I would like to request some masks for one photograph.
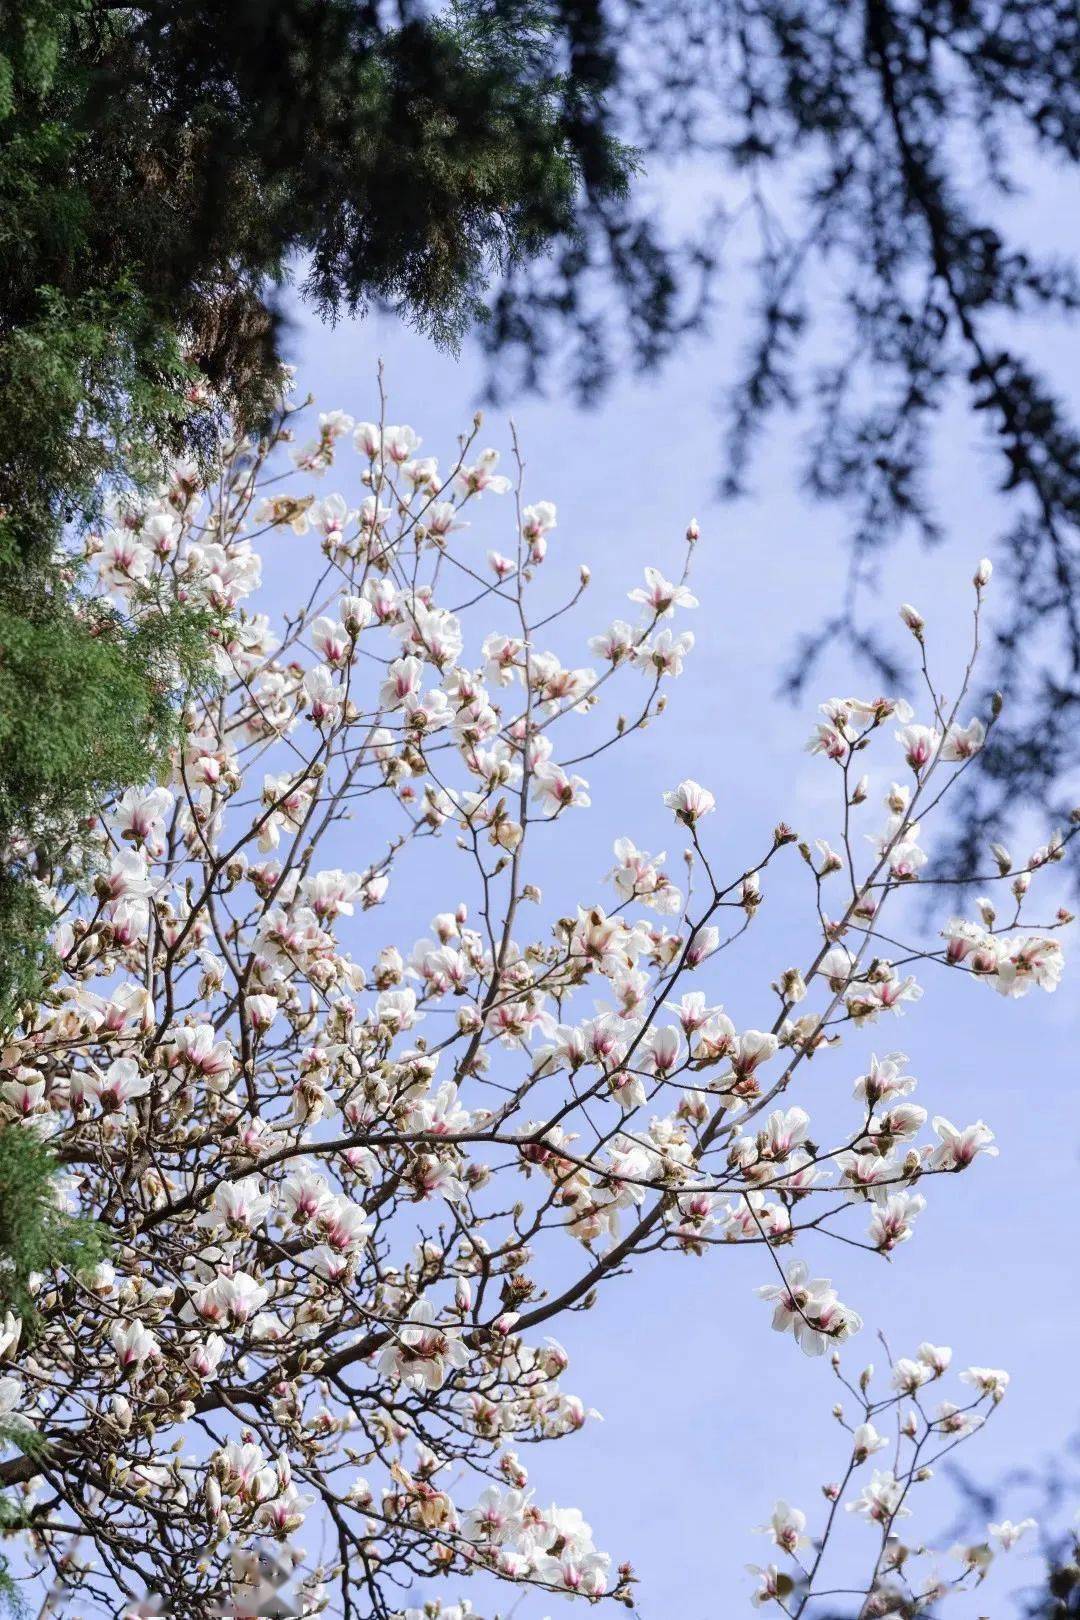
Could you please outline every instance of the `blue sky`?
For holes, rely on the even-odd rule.
[[[658,378],[621,380],[598,410],[582,414],[563,398],[521,401],[513,410],[527,462],[526,497],[558,502],[552,569],[569,581],[584,560],[595,574],[585,636],[617,614],[646,562],[674,562],[688,517],[696,513],[703,529],[695,570],[697,648],[661,722],[592,776],[593,807],[558,844],[544,898],[598,896],[613,837],[625,831],[646,849],[678,848],[659,790],[693,774],[718,793],[710,845],[736,869],[781,818],[812,839],[834,828],[826,768],[803,751],[818,698],[875,686],[841,651],[829,659],[797,711],[776,696],[777,675],[798,633],[829,615],[844,577],[843,515],[802,498],[792,472],[798,428],[780,423],[763,448],[750,501],[719,504],[717,398],[739,338],[734,311],[719,333],[686,349]],[[662,1255],[607,1288],[597,1309],[556,1326],[573,1359],[566,1385],[604,1412],[605,1422],[528,1459],[541,1494],[581,1505],[600,1545],[636,1564],[644,1620],[705,1620],[749,1611],[747,1561],[768,1562],[768,1542],[752,1533],[780,1495],[818,1514],[821,1481],[834,1477],[844,1455],[828,1369],[799,1355],[790,1338],[772,1334],[753,1287],[769,1279],[759,1251],[722,1252],[698,1261]],[[809,1081],[808,1107],[845,1102],[865,1051],[907,1050],[924,1105],[961,1123],[983,1116],[998,1134],[1001,1158],[979,1163],[965,1180],[935,1185],[917,1235],[891,1266],[830,1244],[815,1256],[868,1321],[848,1364],[883,1359],[871,1336],[880,1327],[900,1354],[925,1338],[953,1345],[957,1362],[1009,1367],[1014,1387],[988,1430],[961,1454],[985,1478],[1054,1450],[1080,1418],[1072,1377],[1075,1355],[1076,1050],[1080,1019],[1073,978],[1056,994],[1008,1004],[978,985],[940,974],[915,1012],[833,1057]],[[410,422],[444,461],[481,402],[478,355],[451,358],[389,320],[344,323],[331,332],[301,315],[292,344],[301,382],[324,410],[339,405],[358,417],[376,416],[375,366],[384,359],[391,421]],[[966,647],[971,571],[1002,523],[996,467],[972,420],[958,411],[947,424],[936,480],[951,541],[932,555],[902,548],[885,563],[876,614],[903,647],[894,607],[905,598],[922,606],[947,690]],[[708,986],[742,1026],[764,1026],[770,978],[799,953],[781,948],[769,922]],[[949,1606],[958,1618],[1007,1613],[1006,1595],[1026,1578],[1022,1545],[974,1597]],[[947,1489],[926,1496],[919,1529],[930,1540],[954,1503]],[[565,1606],[528,1595],[513,1611],[519,1620],[536,1620]],[[489,412],[481,439],[507,449],[506,412]],[[416,879],[417,935],[436,907]],[[844,1532],[853,1553],[869,1551],[870,1532],[859,1526]],[[786,893],[781,882],[770,913],[783,923]]]

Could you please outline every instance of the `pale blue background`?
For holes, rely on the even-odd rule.
[[[584,415],[558,395],[514,407],[528,465],[527,499],[552,498],[560,508],[551,567],[569,581],[587,558],[595,580],[582,637],[628,607],[623,596],[647,561],[673,562],[687,518],[696,512],[703,530],[695,572],[697,649],[661,723],[591,776],[595,807],[558,841],[544,899],[598,897],[614,834],[626,830],[645,848],[679,848],[657,793],[688,773],[712,785],[720,799],[710,841],[735,870],[781,817],[812,838],[834,828],[826,767],[802,752],[818,697],[877,686],[839,654],[797,713],[774,695],[796,633],[831,613],[844,575],[843,515],[804,500],[794,486],[799,424],[778,423],[759,458],[752,500],[726,507],[713,498],[719,462],[716,402],[740,340],[745,274],[735,269],[723,318],[710,338],[691,344],[658,378],[620,380],[600,409]],[[749,1611],[746,1561],[768,1562],[768,1541],[751,1533],[780,1495],[819,1515],[819,1485],[841,1469],[844,1438],[829,1418],[834,1386],[826,1368],[768,1329],[767,1313],[751,1291],[770,1274],[762,1252],[721,1252],[698,1262],[665,1255],[606,1288],[596,1312],[555,1325],[573,1358],[566,1385],[600,1408],[606,1420],[559,1446],[528,1454],[541,1495],[581,1504],[600,1545],[636,1564],[645,1620],[708,1620]],[[960,1454],[984,1477],[1054,1449],[1076,1423],[1077,1012],[1076,976],[1056,995],[1007,1004],[979,986],[934,974],[923,1006],[814,1070],[799,1097],[815,1108],[846,1104],[865,1049],[907,1049],[924,1104],[962,1123],[983,1116],[997,1132],[1002,1157],[980,1163],[965,1181],[935,1184],[916,1239],[889,1266],[835,1245],[811,1251],[868,1319],[857,1355],[880,1362],[871,1330],[885,1328],[897,1353],[911,1352],[922,1337],[953,1345],[958,1368],[973,1362],[1011,1368],[1014,1388],[989,1430]],[[390,421],[409,421],[445,462],[480,401],[481,366],[474,351],[455,361],[387,319],[343,324],[331,333],[301,314],[293,343],[301,381],[323,407],[376,416],[376,358],[385,359]],[[886,564],[876,614],[902,647],[894,605],[905,598],[923,607],[947,685],[966,644],[970,572],[1003,523],[997,463],[971,418],[958,408],[945,424],[935,479],[951,541],[933,555],[903,548]],[[808,954],[780,943],[764,923],[744,952],[721,963],[709,987],[743,1026],[771,1021],[766,984],[779,968]],[[958,1616],[1005,1615],[1026,1570],[1019,1551],[1000,1563],[978,1595],[945,1608]],[[1045,220],[1076,204],[1065,184],[1048,175],[1016,217]],[[1033,345],[1068,377],[1075,341],[1036,332]],[[917,1523],[929,1540],[950,1515],[954,1498],[943,1489]],[[512,1612],[527,1620],[569,1607],[529,1595]],[[481,439],[507,447],[505,416],[490,412]],[[872,1533],[850,1525],[847,1542],[868,1553]],[[417,893],[417,935],[435,903]],[[512,515],[507,508],[502,550],[512,549]]]

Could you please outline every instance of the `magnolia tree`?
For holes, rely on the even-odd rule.
[[[932,938],[903,943],[884,914],[925,865],[920,830],[994,723],[964,712],[989,564],[975,573],[972,656],[947,703],[929,676],[919,615],[902,610],[919,648],[925,694],[921,715],[888,698],[830,700],[810,742],[837,794],[834,840],[810,846],[781,824],[733,871],[721,871],[709,838],[714,791],[686,779],[662,795],[686,859],[675,876],[615,827],[614,865],[570,916],[546,915],[532,858],[538,839],[567,837],[589,804],[588,761],[634,741],[691,652],[693,523],[673,580],[649,567],[619,619],[592,625],[587,667],[555,656],[548,627],[587,596],[588,569],[568,582],[562,607],[534,608],[557,515],[549,501],[526,504],[516,446],[509,476],[472,432],[441,467],[409,428],[328,413],[302,449],[288,402],[264,440],[225,442],[213,481],[180,464],[155,499],[118,508],[86,549],[102,593],[130,615],[164,592],[207,610],[220,682],[187,705],[169,779],[103,805],[79,855],[90,883],[40,873],[56,909],[54,978],[3,1051],[3,1118],[49,1140],[65,1200],[108,1231],[111,1254],[92,1270],[32,1277],[33,1312],[9,1316],[1,1336],[5,1525],[21,1542],[10,1567],[91,1610],[209,1614],[224,1600],[256,1612],[276,1544],[294,1581],[293,1611],[379,1617],[475,1614],[460,1586],[481,1571],[516,1587],[634,1606],[633,1569],[597,1547],[579,1508],[536,1499],[521,1454],[527,1444],[569,1436],[593,1414],[563,1383],[569,1359],[552,1332],[646,1252],[697,1256],[748,1244],[760,1255],[761,1322],[833,1361],[861,1318],[801,1254],[835,1235],[887,1256],[910,1238],[931,1188],[996,1150],[986,1124],[928,1116],[899,1052],[837,1077],[852,1093],[846,1127],[822,1143],[798,1097],[806,1064],[829,1064],[846,1028],[888,1022],[920,998],[917,963],[983,982],[957,994],[1055,989],[1064,912],[1041,927],[1026,920],[1032,874],[1059,856],[1071,830],[1016,867],[997,849],[973,913]],[[1005,1373],[971,1368],[964,1400],[930,1400],[950,1352],[929,1344],[892,1362],[888,1391],[853,1373],[839,1468],[810,1542],[804,1513],[779,1503],[768,1528],[778,1549],[752,1600],[797,1616],[829,1591],[829,1534],[845,1509],[870,1521],[865,1574],[840,1583],[863,1615],[918,1613],[942,1593],[903,1538],[911,1494],[940,1454],[975,1429],[1004,1393]],[[720,1005],[727,956],[765,907],[762,874],[788,858],[807,868],[805,915],[784,917],[783,938],[806,941],[802,961],[778,961],[748,1023]],[[277,631],[256,607],[259,536],[277,528],[311,549],[305,599]],[[434,838],[442,852],[429,935],[409,944],[391,918],[411,856]],[[323,852],[347,821],[349,850],[354,870],[326,864]],[[979,1578],[985,1549],[962,1556],[948,1588]],[[505,554],[477,543],[479,519],[499,524]],[[891,786],[881,804],[867,774],[875,749]],[[378,943],[351,955],[362,911]],[[332,468],[343,493],[311,491]],[[628,720],[608,702],[625,685]]]

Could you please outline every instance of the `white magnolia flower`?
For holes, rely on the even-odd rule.
[[[438,1390],[452,1372],[469,1364],[470,1355],[457,1330],[451,1326],[438,1324],[435,1306],[428,1300],[418,1300],[410,1308],[404,1323],[394,1331],[393,1339],[380,1356],[379,1371],[416,1389]]]
[[[676,819],[692,827],[703,817],[715,809],[715,798],[712,793],[690,779],[684,781],[675,789],[664,793],[663,800],[666,806],[674,812]]]
[[[857,1498],[846,1504],[846,1510],[857,1514],[870,1522],[887,1526],[899,1518],[910,1516],[911,1510],[904,1504],[905,1486],[892,1472],[875,1470],[870,1483],[863,1486]]]
[[[987,1526],[988,1534],[998,1541],[1003,1550],[1009,1551],[1029,1530],[1037,1529],[1037,1521],[1031,1517],[1026,1517],[1017,1524],[1007,1519],[997,1524],[991,1523]]]

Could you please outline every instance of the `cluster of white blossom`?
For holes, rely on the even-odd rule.
[[[145,1584],[173,1606],[221,1591],[235,1547],[291,1538],[315,1514],[338,1551],[310,1572],[306,1613],[326,1605],[332,1584],[373,1615],[393,1615],[415,1582],[486,1572],[553,1592],[627,1601],[634,1573],[597,1550],[578,1510],[536,1505],[516,1445],[569,1435],[595,1415],[562,1387],[567,1353],[538,1329],[586,1302],[640,1251],[759,1244],[775,1326],[815,1355],[851,1336],[861,1319],[801,1258],[782,1267],[775,1250],[857,1221],[864,1246],[887,1255],[910,1237],[930,1182],[995,1151],[988,1126],[927,1117],[901,1053],[888,1053],[855,1080],[850,1125],[824,1145],[791,1092],[807,1059],[919,1000],[913,960],[987,979],[1008,996],[1058,983],[1063,912],[1039,929],[1022,918],[1032,873],[1059,857],[1072,828],[1017,869],[1003,850],[990,877],[1013,895],[1003,923],[989,899],[937,943],[895,948],[880,930],[883,907],[925,869],[919,824],[985,739],[983,722],[961,719],[971,668],[948,710],[929,685],[926,724],[893,699],[831,701],[810,745],[837,769],[839,848],[803,843],[783,824],[723,879],[703,841],[715,794],[690,779],[663,795],[686,853],[687,889],[623,833],[605,894],[547,921],[527,857],[548,826],[589,806],[590,784],[575,768],[652,720],[694,644],[680,619],[697,605],[685,582],[652,568],[627,593],[634,612],[587,640],[594,666],[557,655],[546,628],[577,604],[590,582],[582,566],[563,608],[533,615],[531,589],[556,544],[553,504],[522,505],[521,486],[471,434],[443,470],[410,428],[322,414],[317,437],[292,455],[302,474],[338,472],[347,494],[282,493],[279,461],[296,413],[288,406],[265,441],[224,443],[216,482],[181,464],[155,498],[122,506],[87,548],[104,594],[133,616],[152,590],[204,610],[219,683],[188,700],[169,778],[104,803],[81,852],[95,874],[88,890],[41,872],[57,913],[54,980],[3,1051],[2,1117],[47,1138],[64,1172],[63,1197],[113,1233],[111,1258],[87,1273],[38,1276],[33,1334],[4,1329],[0,1405],[32,1422],[39,1443],[0,1460],[0,1485],[19,1491],[30,1556],[79,1585],[86,1603]],[[806,942],[802,965],[782,966],[752,1019],[715,1001],[723,955],[762,911],[764,870],[791,852],[810,868],[817,902],[783,931]],[[441,836],[445,857],[429,933],[406,949],[391,917],[397,872],[415,846]],[[263,535],[321,558],[302,605],[277,628],[251,604],[263,570],[255,542]],[[853,829],[871,786],[852,766],[873,745],[900,776],[862,842]],[[609,685],[638,683],[637,719],[596,726]],[[365,850],[350,869],[322,863],[319,850],[344,826]],[[483,559],[469,528],[479,508],[511,538]],[[94,1555],[74,1563],[65,1549],[72,1516]]]
[[[854,1384],[842,1373],[839,1354],[832,1354],[833,1372],[856,1406],[852,1417],[841,1401],[833,1407],[833,1415],[850,1438],[842,1478],[821,1484],[826,1507],[818,1534],[807,1534],[808,1514],[783,1500],[777,1501],[768,1523],[760,1527],[777,1549],[784,1562],[749,1566],[757,1581],[751,1601],[755,1607],[774,1606],[796,1620],[827,1590],[830,1543],[841,1509],[860,1518],[874,1535],[874,1551],[859,1610],[860,1620],[896,1620],[933,1613],[944,1598],[968,1591],[983,1580],[997,1551],[1007,1551],[1036,1524],[1032,1519],[987,1524],[986,1540],[939,1550],[909,1541],[899,1524],[913,1514],[912,1499],[934,1477],[936,1462],[984,1425],[1004,1397],[1010,1380],[1006,1371],[972,1366],[958,1376],[969,1391],[961,1402],[940,1399],[930,1406],[930,1387],[944,1378],[952,1363],[952,1348],[923,1342],[912,1357],[890,1358],[888,1392],[874,1396],[874,1365],[865,1367]]]

